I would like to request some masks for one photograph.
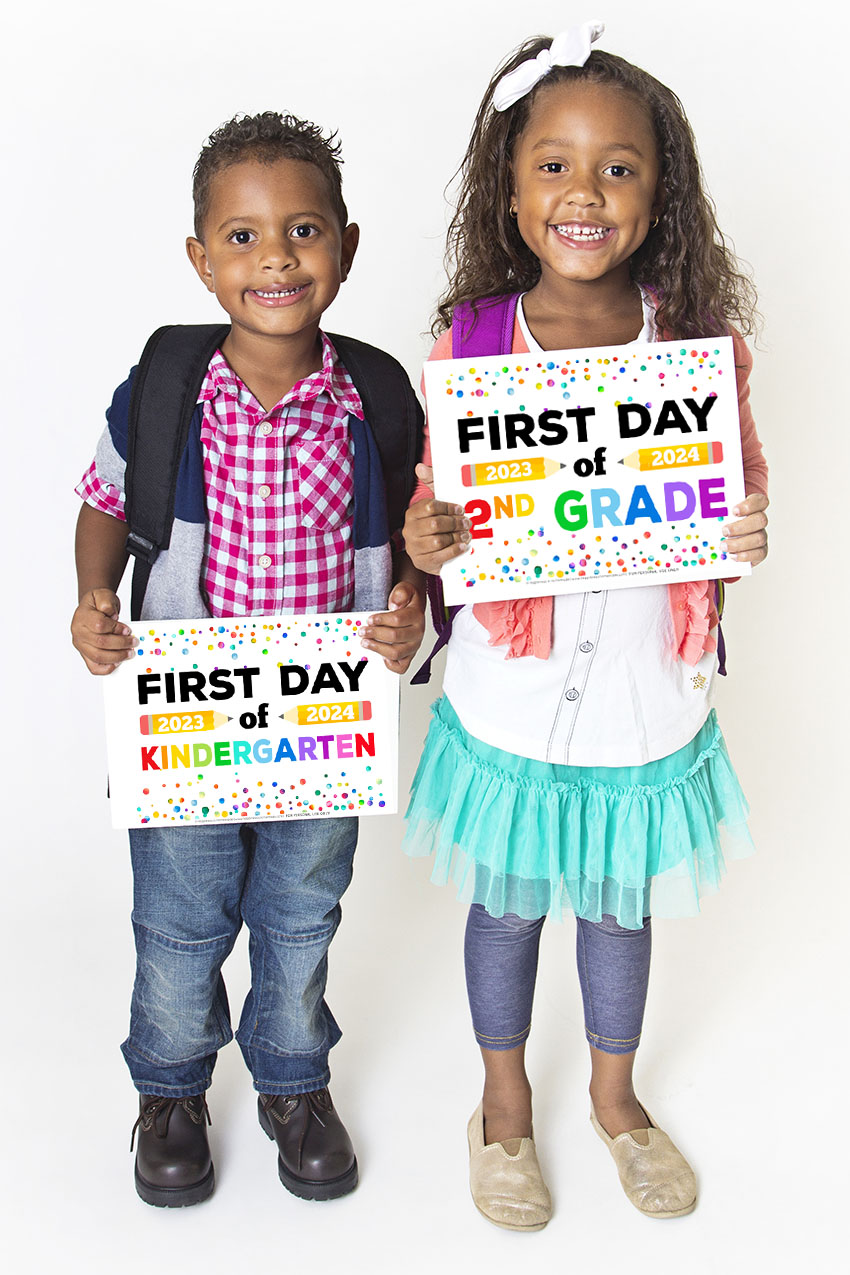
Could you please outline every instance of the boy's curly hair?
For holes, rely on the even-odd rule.
[[[205,219],[209,209],[212,180],[216,173],[245,160],[253,160],[270,165],[281,159],[296,159],[312,164],[320,170],[327,180],[334,209],[339,219],[341,229],[346,229],[348,215],[342,194],[340,144],[335,133],[325,136],[317,125],[289,114],[267,111],[253,116],[237,115],[212,133],[202,149],[193,174],[194,224],[196,237],[202,239]]]
[[[458,172],[461,178],[457,209],[448,231],[446,265],[451,282],[439,302],[432,330],[435,335],[449,327],[453,309],[461,302],[475,302],[489,296],[531,289],[540,277],[540,267],[509,214],[514,148],[530,117],[536,96],[568,81],[609,84],[632,96],[648,113],[656,139],[664,204],[659,222],[630,260],[633,279],[656,293],[659,328],[673,339],[727,333],[731,324],[744,334],[754,329],[755,292],[717,226],[713,204],[704,189],[694,137],[678,96],[647,73],[613,54],[594,50],[583,67],[554,67],[531,91],[502,113],[492,107],[494,89],[501,77],[550,46],[551,37],[534,37],[511,54],[494,74],[475,119],[467,151]]]

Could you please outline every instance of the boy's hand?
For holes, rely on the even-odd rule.
[[[134,649],[138,644],[130,629],[119,620],[120,602],[116,594],[108,588],[97,588],[84,595],[74,613],[71,624],[72,641],[92,674],[99,675],[109,674],[123,661],[133,656]]]
[[[765,511],[769,503],[768,498],[760,494],[751,494],[732,511],[740,520],[724,526],[722,530],[726,540],[726,550],[729,557],[735,561],[748,562],[755,566],[766,558],[768,551],[767,525],[768,521]]]
[[[383,656],[386,666],[391,670],[401,674],[406,671],[421,643],[425,627],[424,604],[416,588],[408,581],[401,581],[393,587],[388,600],[389,611],[370,616],[367,625],[362,631],[362,646]]]
[[[443,563],[465,552],[471,539],[468,521],[461,506],[442,502],[431,498],[418,501],[409,507],[406,514],[403,532],[405,548],[412,562],[418,569],[431,574],[438,574]],[[416,468],[416,474],[426,485],[433,486],[433,469],[420,463]]]

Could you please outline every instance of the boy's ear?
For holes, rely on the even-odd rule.
[[[186,241],[186,249],[190,260],[199,277],[209,291],[214,292],[214,281],[203,243],[195,237],[188,237]]]
[[[357,223],[349,223],[342,233],[340,264],[342,282],[347,279],[359,242],[360,232]]]

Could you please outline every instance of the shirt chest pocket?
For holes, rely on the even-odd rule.
[[[295,448],[295,463],[298,485],[298,502],[301,519],[306,527],[319,532],[331,531],[342,526],[351,516],[353,500],[353,466],[348,435],[337,439],[298,444]]]

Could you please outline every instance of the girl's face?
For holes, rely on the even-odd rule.
[[[611,86],[578,81],[554,86],[539,93],[528,122],[514,149],[512,203],[521,237],[541,263],[543,283],[565,280],[593,282],[619,271],[628,282],[629,259],[645,239],[652,217],[660,210],[659,165],[653,131],[646,111],[633,96]]]

